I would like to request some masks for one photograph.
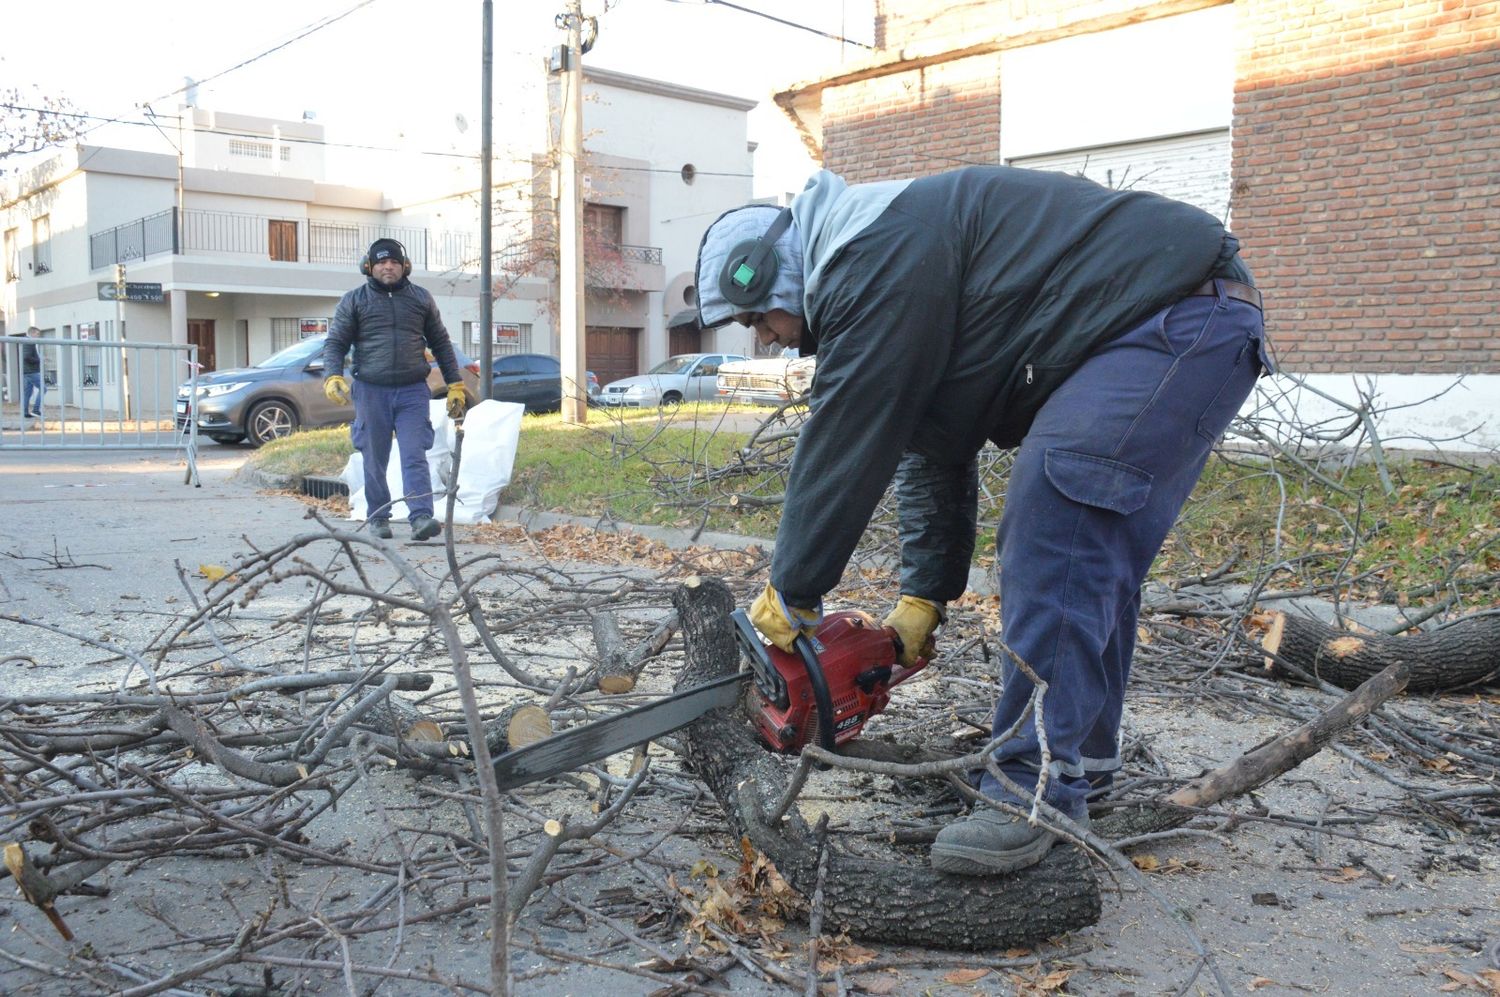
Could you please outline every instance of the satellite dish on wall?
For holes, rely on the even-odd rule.
[[[454,113],[454,126],[459,133],[466,133],[468,126],[468,122],[465,116],[461,113]]]

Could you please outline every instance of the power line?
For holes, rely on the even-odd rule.
[[[723,0],[697,0],[699,4],[723,6],[744,13],[759,17],[790,27],[843,43],[859,46],[873,51],[875,46],[840,35],[828,32],[803,24]],[[680,3],[688,2],[688,0],[669,0],[669,2]]]
[[[315,23],[288,40],[204,79],[190,82],[181,87],[160,96],[155,100],[161,100],[182,93],[195,86],[199,86],[220,78],[289,46],[294,43],[345,18],[375,2],[375,0],[363,0],[344,12]]]

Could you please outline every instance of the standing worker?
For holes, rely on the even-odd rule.
[[[895,479],[901,542],[900,599],[884,622],[900,635],[903,665],[928,654],[946,603],[964,592],[975,542],[978,450],[987,442],[1017,448],[996,541],[1006,644],[1048,684],[1043,720],[1051,755],[1042,798],[1062,814],[1085,823],[1087,794],[1107,786],[1120,766],[1118,733],[1144,577],[1217,441],[1268,364],[1260,302],[1235,240],[1212,215],[1147,191],[1111,190],[1078,176],[1004,167],[976,167],[913,180],[850,185],[828,171],[817,173],[787,209],[750,205],[719,217],[702,238],[696,272],[702,323],[709,329],[733,320],[752,327],[763,344],[778,343],[818,357],[807,420],[797,442],[768,584],[749,614],[766,638],[789,652],[798,633],[811,633],[888,483]],[[1005,782],[986,769],[978,790],[1004,807],[983,805],[941,831],[930,851],[939,871],[979,876],[1007,872],[1039,862],[1056,836],[1022,816],[1040,781],[1040,745],[1026,706],[1034,686],[1007,658],[993,728],[997,736],[1021,726],[993,755]]]
[[[464,389],[454,350],[431,293],[409,282],[411,264],[400,241],[384,237],[373,242],[358,268],[368,277],[365,283],[345,294],[338,305],[323,351],[325,395],[336,404],[350,404],[350,384],[342,375],[346,355],[352,344],[355,418],[351,430],[352,442],[362,455],[367,513],[373,535],[387,540],[393,536],[389,522],[392,499],[385,479],[393,432],[399,446],[404,494],[414,541],[434,538],[442,529],[433,516],[432,484],[425,454],[435,440],[429,412],[431,396],[427,381],[431,368],[424,351],[432,351],[447,386],[447,412],[452,419],[461,419],[465,411]]]

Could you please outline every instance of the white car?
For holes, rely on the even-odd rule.
[[[612,407],[641,407],[672,406],[687,401],[713,400],[717,393],[717,377],[722,363],[748,359],[740,355],[696,353],[672,356],[646,373],[611,382],[605,385],[597,398],[599,404]]]
[[[780,357],[762,358],[725,363],[719,369],[717,392],[721,400],[750,404],[778,405],[800,397],[810,390],[816,364],[816,356],[800,357],[796,348],[787,348]]]

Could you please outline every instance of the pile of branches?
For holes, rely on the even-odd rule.
[[[990,599],[954,604],[930,682],[904,688],[857,753],[784,759],[754,748],[742,717],[715,717],[632,757],[503,794],[494,783],[492,757],[550,732],[617,712],[728,666],[722,609],[745,602],[764,580],[763,561],[713,562],[720,581],[694,579],[703,563],[571,564],[532,535],[465,557],[447,535],[442,570],[409,559],[401,547],[310,513],[309,530],[202,576],[179,571],[190,604],[144,646],[128,646],[46,622],[0,613],[8,624],[46,630],[119,673],[106,687],[0,697],[0,837],[7,873],[42,920],[19,918],[0,961],[98,992],[279,994],[310,973],[342,980],[350,993],[380,985],[494,993],[580,965],[604,968],[673,993],[721,990],[731,968],[791,989],[842,983],[845,934],[956,949],[1031,943],[1097,918],[1100,900],[1085,854],[1131,875],[1121,850],[1168,834],[1221,833],[1247,817],[1232,801],[1325,746],[1400,790],[1379,817],[1486,836],[1500,829],[1500,725],[1485,697],[1391,700],[1405,688],[1443,692],[1493,681],[1495,615],[1479,613],[1425,635],[1350,634],[1333,626],[1256,613],[1275,564],[1252,565],[1246,590],[1217,589],[1209,571],[1171,587],[1145,614],[1132,692],[1277,718],[1286,733],[1259,752],[1187,781],[1128,729],[1123,777],[1098,805],[1094,832],[1061,826],[1087,850],[1057,849],[1036,872],[978,894],[1051,913],[982,937],[939,917],[924,938],[911,937],[911,904],[954,910],[944,888],[904,871],[900,895],[869,890],[871,868],[917,870],[935,830],[968,802],[960,773],[984,751],[1004,646]],[[812,761],[861,786],[845,795],[869,807],[836,823],[797,824]],[[186,862],[201,871],[201,911],[186,917],[155,902],[149,886]],[[432,927],[485,953],[489,967],[441,964],[418,939]],[[886,570],[831,598],[870,610],[895,596],[895,579]],[[776,921],[804,919],[810,934],[805,968],[793,969]],[[764,467],[793,440],[782,412],[752,442]],[[148,922],[152,931],[133,941],[98,932],[115,912]],[[1265,815],[1320,838],[1326,816]],[[609,940],[591,950],[555,943],[558,928]],[[937,952],[861,965],[938,965],[956,957]],[[1198,938],[1199,971],[1214,971],[1209,947]]]
[[[50,622],[5,613],[5,621],[74,643],[75,655],[13,657],[3,667],[53,669],[83,657],[119,676],[104,686],[0,696],[0,838],[8,874],[24,899],[52,922],[55,937],[29,931],[28,949],[0,948],[0,961],[106,992],[181,992],[186,984],[240,994],[280,992],[276,979],[319,968],[347,979],[424,981],[448,989],[497,992],[526,975],[511,968],[513,948],[535,962],[600,964],[668,987],[716,975],[738,943],[728,937],[699,959],[687,939],[713,938],[716,924],[688,930],[697,910],[688,892],[670,884],[656,851],[707,796],[701,784],[648,766],[629,776],[594,770],[580,799],[544,807],[495,789],[491,756],[649,698],[634,679],[661,656],[681,653],[667,583],[647,570],[518,563],[511,548],[461,560],[448,537],[446,571],[436,576],[394,544],[311,513],[312,529],[227,565],[177,573],[192,604],[145,646],[131,647]],[[172,918],[131,885],[155,882],[185,860],[250,864],[237,880],[244,889],[205,894],[205,916]],[[476,916],[485,916],[491,972],[476,979],[446,972],[405,939],[418,925]],[[538,918],[575,918],[644,946],[651,956],[617,961],[557,950],[534,936],[522,912],[545,893],[550,900]],[[84,898],[112,892],[168,934],[116,949],[74,925]],[[634,879],[636,888],[612,895],[594,881],[603,868]],[[560,892],[579,873],[592,883],[586,908]],[[642,940],[630,926],[644,910],[668,944]],[[286,885],[306,876],[321,884],[311,898]],[[365,813],[350,838],[349,807]],[[624,814],[630,827],[617,839],[611,825]]]

